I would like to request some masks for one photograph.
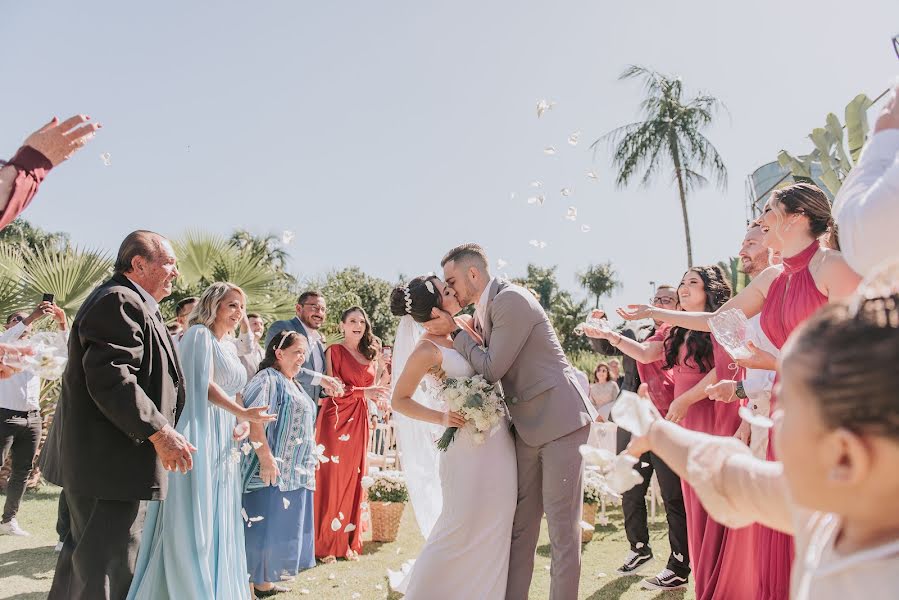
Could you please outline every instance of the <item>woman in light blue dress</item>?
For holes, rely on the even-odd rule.
[[[191,471],[170,473],[168,496],[164,502],[149,502],[134,578],[127,600],[154,600],[198,598],[213,600],[247,600],[251,598],[244,546],[244,527],[241,513],[240,440],[250,431],[246,422],[270,422],[276,417],[266,414],[267,407],[245,408],[237,395],[246,382],[246,372],[238,357],[232,335],[243,314],[246,297],[241,289],[229,283],[213,283],[203,294],[190,317],[190,328],[179,343],[186,388],[185,408],[175,428],[197,448]]]

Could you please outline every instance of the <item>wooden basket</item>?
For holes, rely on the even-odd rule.
[[[369,502],[370,508],[372,531],[372,541],[377,542],[392,542],[396,540],[405,504],[400,502],[374,502]]]
[[[590,504],[584,503],[583,508],[582,521],[592,526],[590,529],[582,529],[582,543],[587,543],[591,541],[594,534],[594,529],[597,510],[597,504]]]

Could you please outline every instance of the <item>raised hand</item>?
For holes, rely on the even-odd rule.
[[[715,384],[707,386],[705,389],[706,394],[709,399],[725,403],[730,403],[737,399],[736,392],[736,386],[737,382],[732,380],[722,380]]]
[[[774,355],[758,348],[752,341],[748,341],[746,345],[751,354],[749,358],[740,359],[736,359],[735,362],[738,366],[749,369],[768,370],[772,371],[776,370],[776,359]]]
[[[170,425],[167,425],[148,438],[153,445],[165,469],[169,471],[180,470],[183,474],[192,468],[192,458],[191,453],[198,450]]]
[[[452,315],[436,307],[432,309],[432,320],[423,323],[424,329],[433,335],[440,336],[445,336],[451,333],[457,328],[457,324]]]
[[[334,397],[340,397],[343,393],[343,386],[339,379],[327,376],[321,376],[321,385],[325,393],[329,396]]]
[[[266,424],[277,420],[277,415],[268,413],[269,406],[265,406],[261,407],[252,407],[244,409],[244,410],[241,416],[241,420],[250,421],[248,422],[255,423]]]
[[[102,125],[95,123],[85,124],[90,120],[90,116],[76,115],[62,122],[56,117],[41,128],[33,133],[25,140],[24,144],[38,151],[43,155],[55,166],[68,159],[88,142]]]
[[[33,355],[34,352],[32,348],[25,346],[14,346],[7,344],[0,344],[0,379],[6,379],[21,371],[24,366],[23,357]]]
[[[635,320],[646,319],[651,317],[653,306],[642,304],[631,304],[624,308],[617,308],[616,313],[625,320]]]

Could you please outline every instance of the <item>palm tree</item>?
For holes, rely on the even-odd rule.
[[[719,100],[709,95],[701,94],[689,100],[683,99],[683,86],[680,78],[667,76],[641,66],[631,65],[620,75],[619,80],[636,79],[642,80],[646,96],[640,104],[644,119],[618,128],[593,143],[591,147],[595,150],[600,141],[606,140],[615,145],[613,163],[618,170],[616,185],[623,188],[640,172],[642,185],[648,185],[655,175],[670,161],[680,198],[686,240],[688,268],[693,266],[692,246],[687,205],[687,193],[709,181],[700,171],[707,169],[715,179],[717,187],[723,191],[726,187],[727,171],[719,153],[702,132],[711,125],[715,114],[723,105]]]
[[[589,265],[584,272],[578,273],[577,278],[581,286],[595,297],[595,308],[599,308],[600,298],[608,294],[621,284],[616,278],[616,274],[609,261],[603,264]]]

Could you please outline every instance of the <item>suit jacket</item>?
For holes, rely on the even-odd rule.
[[[295,379],[313,400],[317,409],[319,399],[322,395],[322,385],[313,385],[313,378],[322,374],[316,371],[314,362],[313,353],[318,353],[323,369],[325,364],[325,348],[319,339],[315,344],[309,344],[309,352],[302,368]],[[265,344],[266,348],[273,337],[283,330],[299,332],[309,343],[309,335],[305,327],[297,316],[292,319],[277,321],[270,326],[266,334]]]
[[[90,294],[74,318],[68,346],[68,362],[63,376],[61,393],[42,459],[42,471],[48,480],[81,495],[113,500],[163,500],[167,489],[167,475],[148,437],[166,425],[174,426],[184,405],[185,393],[181,368],[170,337],[163,323],[155,317],[137,289],[125,276],[117,274]]]
[[[542,307],[528,290],[498,279],[491,286],[482,326],[486,348],[481,348],[465,330],[456,336],[454,346],[469,362],[475,370],[491,382],[501,381],[514,426],[522,440],[530,446],[537,447],[564,436],[593,422],[596,416],[595,408],[577,381],[575,369],[568,363],[551,323]]]

